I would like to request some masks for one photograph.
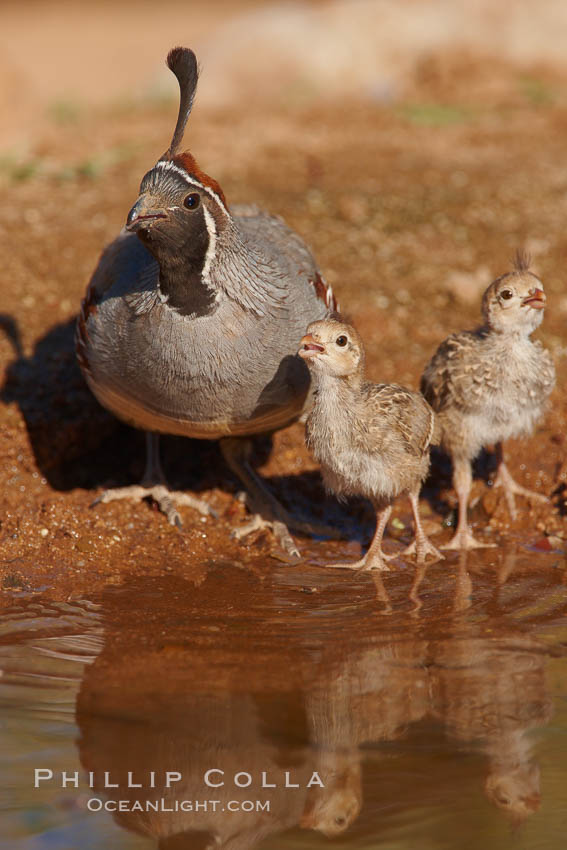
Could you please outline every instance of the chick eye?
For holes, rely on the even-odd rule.
[[[500,294],[502,299],[507,300],[511,299],[513,296],[513,292],[508,289],[504,289]]]
[[[343,335],[341,335],[336,339],[336,343],[339,347],[343,347],[347,345],[348,340],[347,336]]]
[[[193,210],[197,208],[200,202],[200,197],[198,193],[189,193],[185,198],[183,202],[184,206],[188,209]]]

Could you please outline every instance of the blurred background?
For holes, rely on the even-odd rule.
[[[303,0],[274,2],[255,0],[179,0],[76,3],[71,0],[29,0],[24,4],[3,0],[2,9],[0,104],[3,116],[3,147],[33,144],[34,134],[46,118],[64,121],[102,104],[139,104],[175,95],[175,82],[163,67],[163,57],[174,43],[190,44],[199,54],[204,72],[200,92],[200,108],[241,106],[257,100],[281,106],[310,101],[342,101],[344,111],[352,98],[372,103],[403,102],[442,80],[460,100],[516,93],[545,101],[546,88],[539,74],[551,68],[563,76],[566,69],[565,35],[567,26],[567,5],[561,0],[411,0]]]

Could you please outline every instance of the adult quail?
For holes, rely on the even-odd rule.
[[[437,414],[441,429],[441,444],[451,457],[453,464],[453,483],[458,497],[459,513],[457,529],[447,549],[470,549],[490,545],[475,540],[467,522],[467,507],[472,481],[472,462],[484,446],[495,444],[498,467],[495,485],[503,488],[511,516],[515,516],[515,494],[546,502],[546,496],[528,490],[515,482],[505,464],[502,444],[507,438],[530,434],[541,417],[555,382],[555,369],[549,353],[539,341],[533,342],[529,337],[542,321],[546,299],[540,279],[530,271],[528,258],[518,254],[513,271],[498,278],[485,291],[482,302],[483,324],[475,330],[452,334],[440,346],[423,373],[420,388]]]
[[[426,536],[420,523],[418,500],[421,485],[429,470],[429,449],[436,431],[435,415],[423,396],[396,384],[373,384],[365,379],[365,356],[361,338],[353,327],[334,318],[312,322],[301,342],[300,355],[309,366],[314,384],[314,402],[306,424],[307,444],[320,464],[326,487],[340,498],[358,494],[370,498],[377,512],[377,529],[366,555],[359,562],[331,566],[365,570],[387,570],[386,560],[394,556],[385,555],[381,548],[383,535],[391,512],[393,499],[400,494],[408,493],[415,522],[415,540],[405,554],[415,551],[421,564],[429,553],[438,559],[442,557]]]
[[[87,289],[77,324],[76,343],[79,362],[89,385],[99,402],[121,419],[147,432],[147,466],[141,485],[105,491],[97,501],[154,498],[172,523],[181,524],[176,505],[189,505],[206,514],[210,508],[190,494],[169,492],[160,466],[158,433],[219,440],[225,460],[246,486],[255,505],[289,552],[298,552],[286,526],[292,521],[249,464],[250,437],[283,428],[302,415],[310,386],[309,371],[296,353],[307,321],[320,319],[337,307],[331,288],[326,285],[306,244],[282,221],[251,205],[229,208],[220,185],[200,169],[190,153],[178,153],[198,83],[197,59],[191,50],[178,47],[169,52],[167,63],[179,82],[181,106],[170,146],[142,180],[138,199],[128,214],[125,228],[103,253]],[[310,527],[295,521],[295,528]],[[244,533],[260,524],[256,520]]]

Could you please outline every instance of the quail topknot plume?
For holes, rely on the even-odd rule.
[[[418,562],[423,562],[428,553],[438,559],[442,557],[426,536],[420,523],[418,500],[421,485],[429,470],[429,448],[436,435],[435,415],[421,394],[394,384],[373,384],[365,379],[363,344],[358,332],[351,326],[334,318],[312,322],[301,342],[300,355],[309,365],[314,380],[314,403],[307,421],[307,443],[320,464],[326,486],[338,496],[363,495],[371,500],[377,512],[377,529],[368,551],[360,561],[350,564],[336,564],[332,566],[368,570],[373,569],[388,570],[386,560],[394,556],[385,555],[381,549],[382,539],[392,508],[391,503],[397,495],[408,493],[415,521],[415,540],[405,553],[416,552]]]
[[[152,496],[172,522],[181,523],[176,505],[189,505],[204,513],[211,512],[206,503],[188,494],[168,490],[159,461],[158,433],[219,440],[225,460],[246,486],[255,508],[273,528],[278,540],[289,552],[298,552],[287,528],[293,522],[249,464],[250,436],[283,428],[302,415],[310,387],[309,371],[296,352],[307,322],[325,317],[336,305],[332,291],[325,283],[307,246],[283,221],[252,206],[228,206],[220,185],[198,167],[192,154],[179,152],[198,82],[197,59],[191,50],[178,47],[170,52],[166,61],[181,86],[179,115],[170,146],[142,180],[138,199],[128,214],[125,228],[104,252],[90,282],[78,318],[76,338],[78,359],[87,381],[98,401],[121,419],[147,432],[147,465],[141,485],[105,491],[98,501]],[[294,527],[310,532],[310,524],[294,522]]]
[[[451,457],[453,464],[453,482],[458,498],[459,518],[454,537],[445,549],[470,549],[491,545],[475,540],[468,524],[467,507],[472,481],[472,462],[484,446],[495,444],[498,468],[495,484],[504,490],[510,514],[515,517],[515,494],[546,502],[545,495],[530,491],[515,482],[504,462],[502,442],[508,438],[531,434],[541,416],[555,383],[555,370],[550,354],[539,341],[533,342],[529,337],[542,321],[546,298],[540,279],[529,270],[529,259],[519,253],[513,271],[498,278],[485,291],[482,302],[483,324],[475,330],[452,334],[440,346],[423,373],[420,388],[437,414],[441,430],[441,444]]]

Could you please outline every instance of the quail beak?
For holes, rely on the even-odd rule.
[[[301,347],[297,353],[304,359],[310,359],[317,356],[320,353],[325,351],[324,345],[316,342],[311,334],[308,334],[303,337],[300,342]]]
[[[524,298],[522,302],[522,307],[527,305],[535,309],[540,310],[545,309],[546,300],[546,296],[543,290],[537,288],[532,292],[530,293],[528,297]]]
[[[165,219],[168,217],[166,213],[163,209],[156,209],[149,208],[147,201],[148,199],[142,195],[131,209],[127,217],[126,224],[126,230],[132,232],[136,232],[142,229],[149,229],[154,222],[160,219]]]

